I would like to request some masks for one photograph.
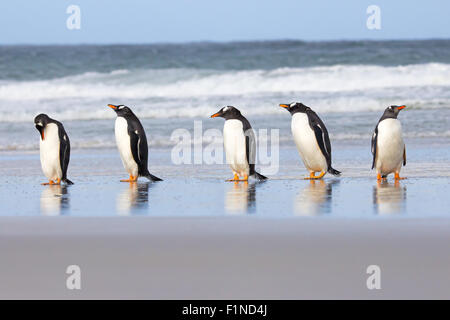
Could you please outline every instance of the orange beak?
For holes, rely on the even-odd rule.
[[[407,107],[405,105],[401,105],[403,106],[398,107],[398,110],[401,110]]]
[[[289,105],[285,104],[281,104],[278,106],[285,108],[289,108]]]
[[[108,108],[109,107],[115,110],[118,108],[114,105],[110,104],[108,104]]]
[[[211,118],[214,118],[219,116],[220,115],[219,111],[218,113],[216,113],[212,115],[211,114]]]
[[[43,141],[44,139],[44,130],[41,131],[41,137]]]

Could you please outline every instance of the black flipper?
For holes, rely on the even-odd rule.
[[[403,158],[403,166],[407,165],[406,164],[406,146],[404,147]]]
[[[134,130],[133,130],[129,128],[129,133],[128,131],[130,138],[130,146],[132,154],[134,160],[138,166],[139,169],[141,166],[141,160],[139,156],[138,145],[139,141],[139,137]]]
[[[376,158],[377,146],[378,127],[378,123],[377,125],[372,136],[371,147],[371,151],[373,155],[372,169],[374,169],[375,165]]]
[[[253,177],[258,180],[267,180],[268,178],[262,175],[255,171],[256,148],[256,141],[255,137],[254,132],[249,122],[246,118],[241,115],[240,119],[243,124],[243,129],[245,137],[246,149],[246,155],[247,161],[249,165],[249,176]]]
[[[75,184],[67,178],[67,172],[70,159],[70,141],[68,136],[62,124],[59,122],[55,120],[55,122],[58,127],[58,134],[60,142],[60,165],[62,173],[62,178],[60,179],[68,185]]]

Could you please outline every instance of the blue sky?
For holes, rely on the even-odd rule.
[[[336,1],[328,0],[303,1],[297,0],[229,0],[225,1],[211,0],[113,0],[80,0],[76,1],[52,0],[15,0],[0,2],[0,44],[64,44],[87,43],[142,43],[208,41],[259,40],[284,39],[317,40],[362,39],[403,39],[450,38],[450,1],[442,0],[379,1],[351,0]],[[66,9],[71,3],[81,7],[81,30],[67,30],[66,25],[67,18]],[[381,30],[370,30],[366,29],[367,7],[374,4],[381,8]]]

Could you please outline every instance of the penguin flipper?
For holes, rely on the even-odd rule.
[[[58,134],[60,142],[60,165],[62,173],[62,177],[61,180],[67,184],[69,185],[74,184],[73,182],[68,179],[67,178],[67,172],[70,159],[70,141],[62,123],[55,121],[58,127]]]
[[[313,130],[315,134],[317,142],[322,153],[326,159],[327,161],[328,167],[331,167],[331,153],[327,150],[325,142],[325,137],[325,133],[320,126],[316,125],[313,125]],[[327,134],[326,134],[327,137],[329,135]]]
[[[403,166],[407,165],[406,164],[406,146],[404,146],[403,159]]]
[[[378,129],[378,125],[377,125],[374,131],[372,138],[371,146],[371,150],[373,155],[372,169],[374,169],[376,160],[377,144]]]
[[[129,130],[130,142],[130,146],[132,155],[134,160],[138,166],[139,168],[141,165],[141,154],[139,148],[139,138],[138,134],[134,131],[133,130]]]

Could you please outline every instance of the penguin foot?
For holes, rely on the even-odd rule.
[[[387,181],[387,177],[385,176],[381,176],[381,174],[377,174],[377,181]]]
[[[41,185],[60,185],[61,183],[61,179],[57,179],[57,180],[55,183],[53,180],[49,180],[49,182],[47,183],[41,183]]]
[[[400,178],[399,173],[395,173],[395,177],[394,178],[396,181],[401,180],[408,179],[405,177],[401,177]]]
[[[136,182],[138,178],[138,176],[135,177],[135,176],[130,175],[130,178],[129,179],[121,180],[119,181],[122,182],[128,182],[133,183],[131,182]]]
[[[245,178],[241,179],[240,179],[238,175],[235,174],[233,179],[229,179],[225,181],[232,182],[232,181],[236,182],[243,181],[248,182],[248,177],[247,175],[243,177]]]
[[[239,178],[240,177],[236,174],[235,173],[234,178],[225,180],[228,182],[236,181],[240,181]]]
[[[320,179],[327,173],[322,171],[319,176],[315,176],[315,172],[311,172],[310,175],[310,177],[303,178],[306,180],[315,180]]]

